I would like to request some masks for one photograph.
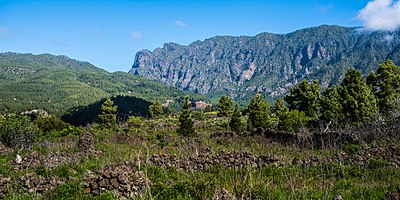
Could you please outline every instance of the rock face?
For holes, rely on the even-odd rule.
[[[280,34],[262,33],[253,37],[243,36],[238,37],[224,36],[219,36],[201,41],[197,41],[187,46],[171,43],[164,44],[163,48],[157,48],[153,51],[143,50],[136,54],[133,66],[129,72],[164,82],[168,85],[200,93],[214,93],[223,92],[237,99],[246,99],[252,97],[256,92],[261,91],[270,96],[279,96],[286,93],[288,89],[303,79],[319,79],[324,87],[338,83],[348,68],[354,67],[366,73],[376,69],[379,63],[387,59],[393,59],[397,64],[400,60],[399,47],[400,43],[399,32],[394,33],[378,32],[363,32],[358,29],[336,26],[324,26],[304,29],[287,34]],[[390,34],[393,39],[389,41],[384,39]]]

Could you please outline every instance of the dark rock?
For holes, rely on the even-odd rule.
[[[64,184],[65,182],[63,179],[56,177],[45,178],[39,175],[37,175],[33,172],[26,174],[19,177],[19,180],[22,184],[23,189],[29,192],[29,193],[33,193],[37,195],[42,195],[48,192],[49,192],[57,186],[60,185]]]
[[[227,190],[224,188],[220,188],[222,189],[218,189],[214,194],[212,198],[212,200],[233,200],[240,199],[236,197]]]
[[[7,155],[12,153],[13,151],[13,149],[6,146],[1,142],[0,143],[0,154],[4,154]]]
[[[12,185],[11,178],[7,177],[4,177],[4,176],[0,174],[0,199],[2,199],[7,195],[8,191],[8,190],[11,186]]]
[[[107,166],[95,172],[89,172],[85,173],[84,181],[83,181],[82,185],[84,189],[94,195],[98,195],[100,189],[101,192],[109,191],[113,192],[119,198],[133,198],[138,195],[143,194],[148,186],[151,184],[143,172],[139,171],[135,171],[135,163],[131,163],[127,162],[127,163],[109,166]]]
[[[333,200],[343,200],[342,196],[340,195],[336,195],[336,196],[331,199]]]

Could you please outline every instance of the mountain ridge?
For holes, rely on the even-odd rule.
[[[120,95],[137,97],[149,101],[161,101],[178,97],[182,97],[188,93],[176,88],[166,86],[159,82],[147,79],[141,76],[134,76],[125,72],[116,72],[110,73],[91,64],[89,62],[76,60],[63,55],[59,56],[55,56],[50,54],[44,54],[36,55],[28,53],[26,54],[8,52],[4,53],[0,53],[0,88],[0,112],[21,112],[26,110],[43,109],[57,115],[63,115],[71,109],[80,108],[93,104],[107,97]]]
[[[396,62],[400,60],[400,45],[399,33],[361,31],[359,27],[345,27],[334,25],[323,25],[321,26],[302,29],[285,34],[261,33],[254,36],[216,36],[200,41],[195,41],[186,46],[174,43],[165,43],[162,48],[157,48],[152,51],[146,50],[139,51],[135,56],[134,62],[129,73],[138,74],[150,79],[158,80],[168,85],[177,87],[197,93],[209,94],[218,93],[225,93],[238,100],[249,99],[260,90],[267,96],[277,97],[287,93],[288,89],[304,79],[319,79],[323,87],[337,84],[347,69],[352,68],[360,69],[365,74],[376,69],[379,63],[389,58]],[[384,38],[390,34],[390,41]]]

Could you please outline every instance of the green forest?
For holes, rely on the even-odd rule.
[[[304,80],[292,88],[288,94],[270,104],[260,91],[244,106],[230,99],[228,94],[220,96],[215,105],[195,110],[192,105],[194,101],[207,99],[203,96],[191,94],[131,75],[104,72],[97,74],[75,73],[73,66],[66,71],[56,65],[56,61],[65,57],[50,58],[44,55],[47,63],[52,59],[55,64],[50,73],[41,73],[34,66],[41,62],[37,60],[22,64],[33,68],[15,68],[18,59],[12,61],[6,73],[2,73],[1,80],[9,80],[9,84],[1,81],[2,112],[0,118],[0,199],[386,199],[400,198],[400,67],[388,60],[380,64],[375,71],[363,76],[359,70],[349,68],[338,85],[323,89],[318,80],[309,81]],[[20,112],[32,108],[25,104],[33,98],[37,99],[35,106],[46,111],[25,114]],[[174,110],[161,104],[167,99],[175,99]],[[82,93],[77,94],[71,93],[73,87],[79,87]],[[136,88],[129,96],[124,92],[129,88]],[[14,103],[10,97],[24,101],[20,104]],[[41,97],[33,96],[41,93]]]
[[[176,88],[166,86],[156,81],[149,80],[140,76],[136,76],[121,72],[110,73],[94,66],[89,63],[71,59],[65,56],[55,56],[48,54],[37,55],[12,53],[0,53],[0,112],[6,113],[15,112],[20,112],[32,110],[45,110],[49,113],[61,116],[69,113],[73,110],[94,104],[105,98],[119,95],[136,97],[149,101],[156,101],[175,100],[175,97],[184,96],[188,93]],[[197,94],[191,96],[196,99],[205,99],[207,98]]]

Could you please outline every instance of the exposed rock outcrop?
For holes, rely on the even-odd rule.
[[[289,88],[304,79],[318,79],[326,86],[337,83],[346,70],[354,67],[361,70],[365,73],[375,70],[380,63],[387,59],[391,59],[398,62],[400,58],[398,47],[400,40],[399,33],[393,34],[393,40],[389,43],[383,39],[387,33],[383,32],[363,32],[353,28],[323,25],[319,27],[303,29],[287,34],[280,34],[262,33],[253,37],[245,36],[236,37],[226,36],[219,36],[210,38],[203,41],[197,41],[187,46],[171,43],[166,43],[163,48],[158,48],[153,51],[143,50],[137,53],[130,73],[137,74],[166,83],[168,85],[200,93],[210,93],[219,92],[228,93],[232,98],[243,99],[248,99],[260,90],[270,96],[279,96],[287,93]]]

